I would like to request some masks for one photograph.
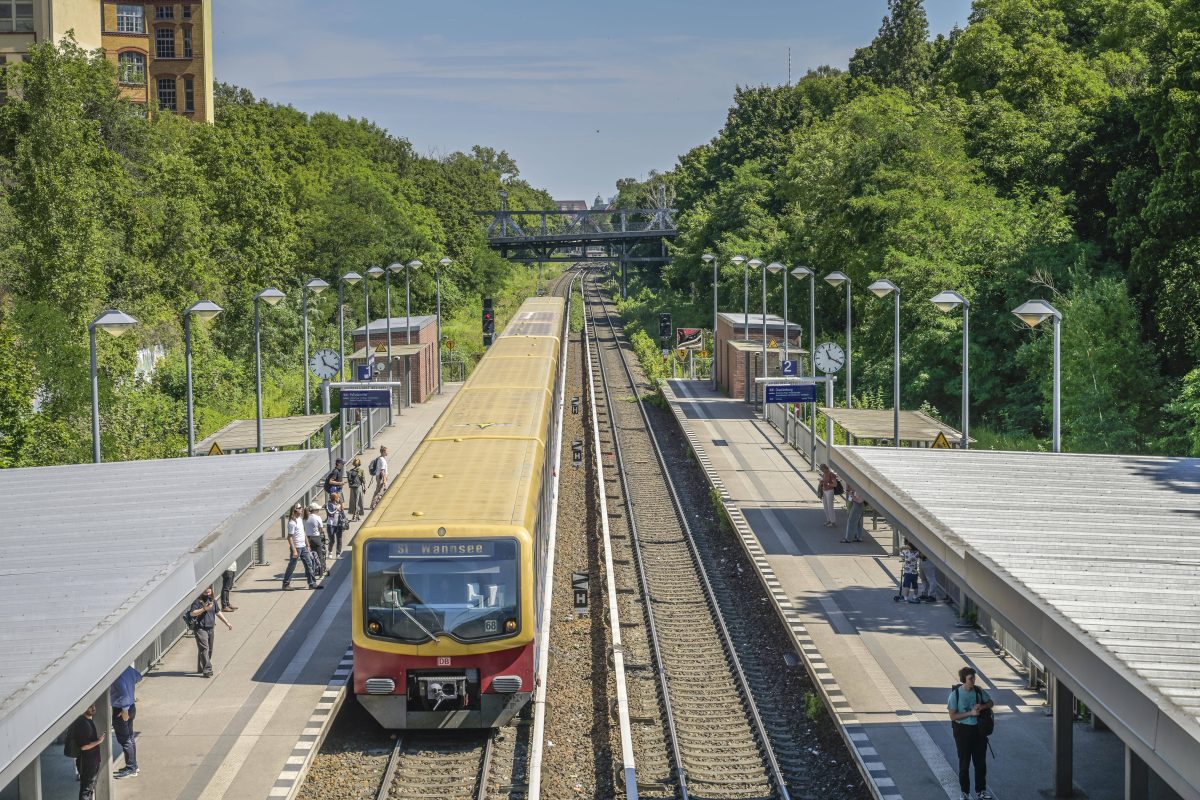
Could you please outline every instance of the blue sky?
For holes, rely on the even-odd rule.
[[[794,77],[821,63],[844,67],[854,49],[871,41],[886,10],[886,0],[661,0],[588,2],[535,0],[340,0],[214,0],[214,58],[216,79],[238,84],[261,96],[306,110],[368,118],[411,142],[419,153],[439,155],[483,144],[508,151],[517,161],[523,177],[561,199],[591,199],[598,193],[610,195],[619,177],[643,177],[652,169],[670,169],[679,154],[710,139],[722,126],[735,86],[786,83],[789,46]],[[966,23],[971,0],[925,0],[934,34]]]

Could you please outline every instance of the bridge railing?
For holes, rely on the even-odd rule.
[[[647,208],[643,209],[618,209],[566,211],[546,210],[528,210],[516,211],[505,209],[476,212],[477,216],[488,218],[487,237],[494,238],[563,237],[628,233],[641,234],[659,232],[673,237],[677,229],[675,221],[676,208]]]

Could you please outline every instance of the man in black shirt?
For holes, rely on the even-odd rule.
[[[344,473],[344,462],[342,458],[336,459],[334,468],[326,475],[324,482],[324,489],[327,495],[327,500],[336,493],[344,496],[347,483]]]
[[[93,718],[97,708],[93,704],[73,724],[71,734],[78,746],[81,754],[76,760],[76,766],[80,777],[79,800],[94,800],[97,780],[101,766],[101,753],[100,746],[106,735],[99,732]]]
[[[206,678],[211,678],[213,674],[212,661],[215,622],[218,618],[232,631],[232,625],[215,605],[213,588],[210,586],[191,604],[190,615],[197,620],[194,631],[198,650],[198,672]]]

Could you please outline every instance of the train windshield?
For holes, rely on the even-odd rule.
[[[511,636],[519,630],[519,595],[518,542],[510,539],[481,540],[441,539],[433,540],[375,540],[365,546],[365,624],[368,635],[411,643],[429,642],[444,634],[463,642],[479,641]]]

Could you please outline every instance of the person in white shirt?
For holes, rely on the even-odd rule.
[[[381,446],[379,455],[373,462],[374,469],[373,474],[375,482],[375,489],[372,501],[372,508],[378,505],[386,490],[388,483],[388,464],[386,458],[388,454],[388,450],[386,446]]]
[[[284,574],[282,588],[286,590],[291,590],[290,582],[298,560],[302,563],[309,588],[314,589],[320,589],[324,587],[317,584],[314,577],[310,559],[310,554],[307,544],[301,509],[297,507],[292,510],[287,526],[290,551],[289,562]]]

